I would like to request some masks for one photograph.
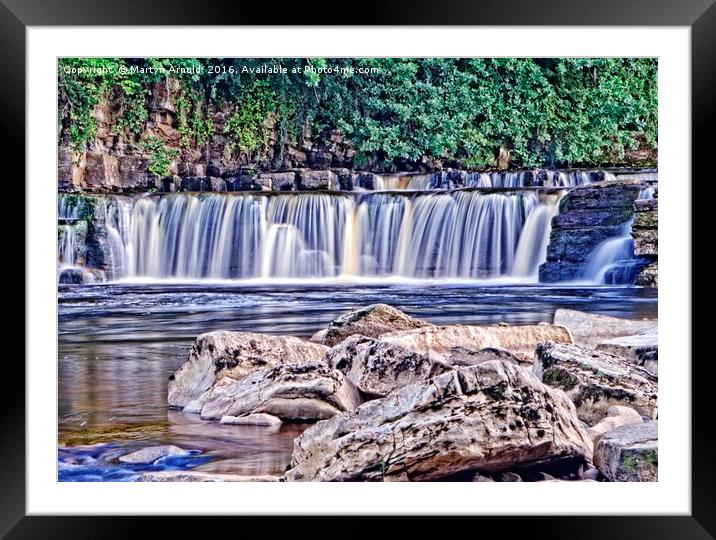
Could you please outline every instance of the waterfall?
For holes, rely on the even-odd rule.
[[[62,267],[72,267],[76,265],[76,240],[75,227],[72,225],[60,225],[59,246],[59,261]]]
[[[335,278],[339,276],[462,279],[480,279],[511,276],[532,277],[544,256],[544,248],[549,236],[549,220],[555,209],[555,197],[540,198],[535,191],[492,192],[452,191],[345,194],[307,193],[266,195],[256,194],[179,194],[103,197],[109,278],[247,279],[252,278]],[[63,234],[58,257],[63,261],[70,235]]]
[[[516,276],[536,276],[540,266],[546,259],[552,219],[558,212],[558,203],[559,197],[555,195],[546,196],[545,203],[540,205],[530,213],[526,221],[517,247],[512,274]]]
[[[657,189],[655,185],[649,185],[642,188],[639,193],[637,199],[641,200],[646,199],[653,199]]]
[[[589,257],[589,261],[582,273],[581,278],[596,284],[611,284],[615,285],[629,283],[634,269],[639,262],[634,259],[633,248],[633,240],[631,236],[631,221],[623,229],[619,236],[605,240],[595,248]]]

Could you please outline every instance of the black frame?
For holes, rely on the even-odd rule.
[[[716,105],[710,98],[716,97],[716,0],[487,0],[480,2],[402,0],[391,2],[361,2],[349,18],[335,18],[343,23],[368,24],[654,26],[690,26],[692,34],[692,174],[711,189],[713,172],[709,159],[712,149]],[[25,134],[25,114],[20,104],[25,103],[25,26],[58,25],[164,25],[330,24],[325,15],[334,13],[339,3],[325,6],[323,2],[282,6],[280,10],[265,2],[206,0],[115,0],[93,3],[82,0],[0,0],[0,64],[4,75],[0,105],[2,112],[1,146],[15,177],[24,178],[24,166]],[[571,538],[583,540],[601,538],[704,539],[716,536],[716,470],[714,466],[713,377],[713,362],[709,355],[692,364],[692,516],[510,517],[510,528],[537,538]],[[76,538],[123,537],[145,531],[150,518],[94,517],[25,517],[25,371],[13,355],[5,355],[5,380],[13,382],[6,387],[0,423],[0,534],[13,538],[70,536]],[[186,526],[186,520],[162,520],[163,533]],[[668,360],[686,364],[690,350],[682,358]],[[13,253],[23,253],[27,246],[17,246]],[[214,526],[225,519],[211,518]]]

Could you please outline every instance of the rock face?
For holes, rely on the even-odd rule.
[[[151,464],[161,459],[174,456],[186,456],[191,453],[188,451],[173,445],[166,445],[164,446],[159,446],[144,448],[118,458],[120,462],[130,464]]]
[[[202,419],[211,419],[218,420],[226,416],[240,417],[262,413],[272,415],[286,421],[311,421],[329,418],[341,412],[355,409],[362,402],[358,392],[352,384],[339,371],[332,369],[320,362],[311,362],[298,365],[281,365],[273,368],[255,372],[238,381],[228,378],[223,378],[200,398]]]
[[[290,467],[284,477],[290,481],[351,481],[393,479],[420,481],[462,478],[471,479],[477,473],[485,475],[509,469],[537,466],[544,470],[557,464],[576,467],[592,453],[591,441],[577,419],[574,406],[562,392],[550,389],[538,381],[528,370],[500,361],[493,361],[474,366],[464,367],[438,376],[428,384],[416,383],[402,387],[384,398],[367,402],[354,411],[341,414],[311,427],[296,439]]]
[[[620,406],[613,406],[608,409],[606,417],[587,430],[588,433],[594,443],[605,433],[624,425],[639,423],[644,423],[641,415],[632,408]]]
[[[553,218],[546,262],[539,267],[539,281],[549,283],[577,279],[586,267],[588,256],[603,241],[620,235],[624,226],[633,216],[633,204],[640,191],[640,184],[635,181],[623,182],[597,182],[571,190],[560,201],[559,214]]]
[[[628,336],[654,330],[657,328],[657,320],[632,320],[619,318],[567,309],[556,309],[553,321],[555,325],[561,325],[566,327],[570,330],[575,344],[590,348],[594,348],[603,341],[622,336]]]
[[[475,357],[484,354],[484,349],[489,348],[501,349],[513,354],[518,359],[527,362],[531,361],[537,344],[549,340],[561,343],[573,343],[572,337],[564,326],[542,325],[510,326],[469,326],[457,325],[436,327],[430,326],[408,331],[392,332],[381,336],[381,341],[394,344],[415,352],[428,355],[431,359],[445,361],[451,364],[468,365],[475,363]]]
[[[658,422],[651,421],[641,424],[632,424],[623,426],[606,433],[599,438],[594,453],[594,463],[603,475],[611,481],[617,482],[634,481],[658,481]]]
[[[377,337],[382,334],[398,330],[406,330],[430,326],[430,323],[413,318],[398,310],[386,304],[374,304],[353,311],[334,320],[328,327],[322,339],[323,344],[332,347],[352,335],[359,334],[368,337]]]
[[[602,342],[597,345],[597,349],[603,351],[623,357],[634,364],[643,367],[653,375],[658,377],[658,330],[655,328],[640,334],[626,336],[609,339]]]
[[[297,364],[320,359],[328,348],[321,345],[310,343],[294,337],[272,336],[253,333],[221,330],[200,335],[191,347],[188,359],[172,377],[168,385],[168,404],[173,407],[183,407],[206,391],[217,381],[225,377],[238,380],[255,371],[284,364]]]
[[[563,390],[574,402],[580,419],[589,425],[594,425],[607,415],[609,408],[615,405],[630,407],[646,418],[655,419],[657,415],[657,402],[658,386],[657,379],[643,368],[633,365],[623,358],[603,352],[584,348],[574,345],[545,342],[537,347],[533,369],[537,378],[549,386]]]
[[[634,220],[631,233],[634,240],[634,254],[643,259],[646,265],[636,277],[635,284],[640,286],[653,287],[658,287],[658,198],[634,201]]]
[[[81,284],[85,283],[85,279],[83,270],[79,268],[65,268],[60,272],[59,279],[59,283],[67,285],[74,285]]]
[[[414,382],[424,382],[453,368],[445,362],[431,359],[427,355],[411,351],[400,346],[355,334],[328,351],[324,358],[324,362],[343,373],[361,392],[370,397],[383,396],[398,388]]]

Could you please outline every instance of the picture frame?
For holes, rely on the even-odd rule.
[[[671,0],[655,5],[647,0],[597,2],[550,0],[538,3],[516,0],[461,5],[457,2],[439,5],[422,0],[370,6],[363,4],[351,24],[466,25],[666,26],[687,26],[691,28],[692,61],[692,178],[709,178],[707,162],[713,134],[716,87],[716,72],[713,67],[716,56],[716,1],[703,0],[681,3]],[[315,5],[310,16],[286,11],[276,14],[274,6],[216,2],[177,5],[163,0],[147,5],[131,0],[117,0],[110,5],[87,5],[78,0],[42,1],[3,0],[0,9],[3,72],[14,74],[6,78],[4,86],[2,139],[7,158],[24,155],[26,98],[25,33],[28,26],[191,25],[320,24],[314,13],[331,13]],[[713,371],[708,358],[691,363],[692,391],[692,437],[691,516],[577,516],[523,517],[517,520],[518,528],[538,537],[591,538],[620,537],[669,538],[713,538],[716,534],[713,440],[714,424],[709,412]],[[41,537],[123,537],[146,530],[147,518],[26,516],[25,417],[25,371],[19,362],[11,362],[8,377],[17,383],[7,396],[0,426],[4,441],[0,448],[3,466],[0,470],[0,532],[10,538]],[[14,176],[24,178],[24,161],[14,158]],[[166,520],[163,526],[177,528],[178,521]],[[678,359],[686,365],[690,359]]]

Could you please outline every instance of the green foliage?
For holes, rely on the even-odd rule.
[[[149,162],[147,168],[148,172],[160,178],[167,177],[170,173],[170,166],[172,161],[178,154],[178,149],[168,148],[161,140],[156,137],[152,136],[141,142],[142,147],[149,156]]]
[[[60,127],[78,152],[96,137],[95,106],[108,99],[114,105],[110,128],[120,137],[139,133],[148,116],[149,98],[156,85],[164,84],[174,104],[181,147],[202,148],[216,135],[226,136],[230,152],[254,153],[267,144],[267,119],[274,119],[278,137],[275,159],[280,162],[284,142],[298,143],[309,131],[314,137],[324,130],[340,130],[356,147],[355,165],[397,169],[405,163],[438,158],[472,169],[495,166],[499,147],[508,148],[513,166],[595,165],[618,162],[639,144],[656,151],[658,142],[657,88],[658,60],[645,58],[518,59],[514,58],[412,58],[126,59],[61,59],[58,63]],[[225,114],[221,128],[212,121],[217,111]]]
[[[231,151],[239,150],[249,153],[254,151],[265,143],[269,132],[264,124],[268,114],[276,108],[275,94],[266,81],[255,81],[243,94],[235,106],[233,112],[226,122],[224,128],[224,132],[229,138],[229,147]]]

